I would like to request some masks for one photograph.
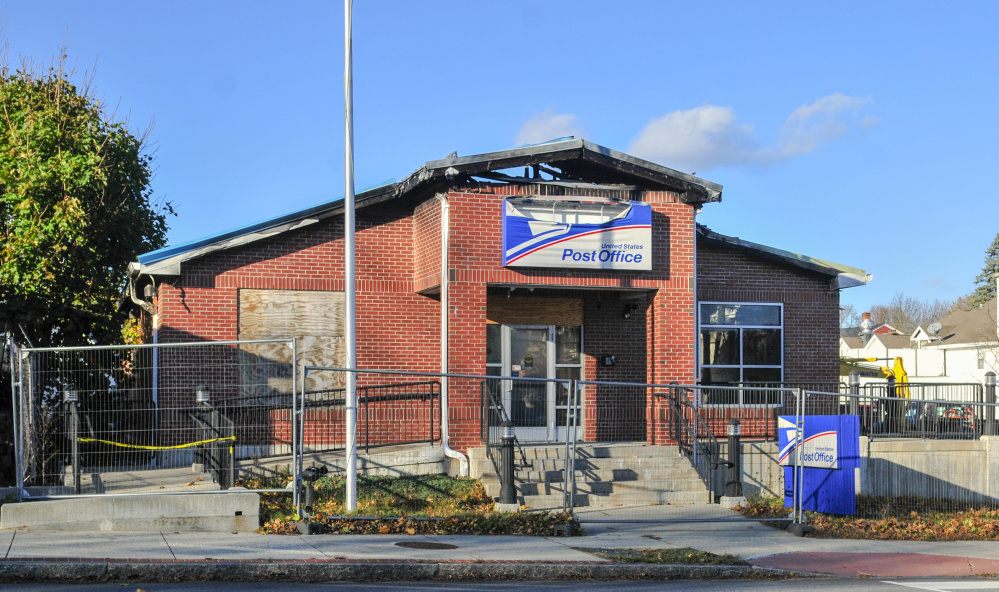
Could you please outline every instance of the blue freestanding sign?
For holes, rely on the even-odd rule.
[[[785,507],[793,507],[795,467],[800,455],[802,468],[802,509],[833,514],[854,514],[856,510],[856,470],[859,466],[859,417],[854,415],[842,416],[804,416],[802,443],[797,441],[797,430],[794,416],[779,416],[778,421],[779,449],[779,461],[785,468]]]

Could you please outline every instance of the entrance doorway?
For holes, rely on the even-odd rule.
[[[489,324],[487,328],[487,371],[490,375],[537,379],[580,379],[582,366],[582,327],[561,325],[507,325]],[[566,422],[570,400],[567,383],[560,383],[510,379],[499,381],[501,404],[515,426],[517,439],[524,442],[564,441],[567,435]]]

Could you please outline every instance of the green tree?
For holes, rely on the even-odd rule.
[[[986,249],[984,266],[981,273],[975,279],[975,283],[976,287],[970,298],[972,305],[978,305],[983,304],[996,297],[996,279],[991,276],[999,271],[999,234],[997,234],[990,246]]]
[[[141,253],[161,247],[165,241],[167,216],[173,213],[169,203],[155,203],[149,186],[152,156],[146,151],[145,136],[130,132],[127,122],[108,114],[89,90],[77,88],[65,66],[64,54],[50,68],[38,74],[25,65],[13,72],[5,65],[0,72],[0,303],[0,327],[20,333],[22,327],[36,346],[118,342],[126,313],[117,310],[116,303],[122,292],[128,264]]]

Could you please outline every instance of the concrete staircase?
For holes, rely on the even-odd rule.
[[[643,443],[582,443],[576,445],[576,459],[573,465],[575,477],[574,507],[617,507],[622,506],[707,504],[713,501],[710,493],[687,458],[680,455],[677,447],[648,445]],[[517,450],[515,476],[519,504],[531,509],[562,509],[565,489],[566,448],[564,444],[522,445],[523,456]],[[500,483],[493,465],[486,455],[484,448],[470,450],[472,476],[480,479],[490,496],[499,496]]]

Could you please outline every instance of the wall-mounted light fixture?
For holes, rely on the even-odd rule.
[[[623,318],[627,319],[631,317],[635,312],[638,308],[638,304],[632,303],[626,305],[624,314]]]

